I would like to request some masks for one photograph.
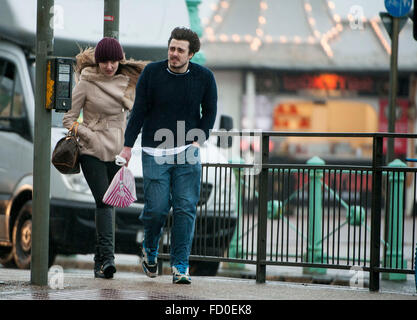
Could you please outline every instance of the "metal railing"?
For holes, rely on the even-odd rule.
[[[256,132],[261,143],[258,163],[247,164],[243,163],[203,163],[201,184],[209,184],[208,178],[214,176],[214,184],[210,194],[204,197],[210,200],[198,207],[197,219],[191,260],[256,264],[256,282],[265,283],[267,265],[298,266],[306,273],[325,273],[327,268],[338,269],[350,269],[358,267],[369,274],[369,290],[379,291],[380,275],[389,279],[414,274],[415,266],[414,256],[416,241],[416,214],[406,212],[406,190],[411,188],[414,204],[417,185],[417,169],[397,160],[385,166],[383,151],[383,140],[391,138],[417,139],[417,135],[411,134],[364,133],[312,133]],[[271,137],[285,137],[289,136],[338,138],[371,138],[373,142],[372,158],[368,165],[330,165],[316,157],[304,164],[269,164],[269,143]],[[244,132],[216,132],[212,134],[224,137],[231,136],[240,137],[255,134]],[[169,252],[169,235],[163,242],[165,255]],[[168,221],[167,230],[171,227]]]

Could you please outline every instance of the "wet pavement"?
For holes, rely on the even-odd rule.
[[[417,294],[401,290],[409,281],[403,282],[398,291],[381,288],[380,292],[371,292],[365,287],[358,287],[330,284],[320,284],[326,279],[337,279],[334,275],[328,274],[324,276],[300,279],[293,270],[291,279],[281,272],[281,278],[285,281],[268,280],[263,284],[257,284],[254,279],[249,279],[252,272],[251,268],[239,269],[221,268],[217,277],[192,276],[192,285],[183,285],[173,284],[171,275],[165,274],[152,279],[145,276],[137,265],[119,263],[117,272],[111,280],[94,278],[92,268],[75,268],[76,262],[73,260],[57,259],[62,264],[51,267],[48,274],[48,285],[44,286],[31,285],[31,270],[8,269],[0,267],[0,304],[5,309],[43,316],[47,314],[60,315],[80,317],[89,315],[108,318],[115,313],[121,316],[151,314],[154,319],[266,319],[277,312],[288,314],[288,310],[300,317],[308,317],[319,312],[325,317],[341,310],[352,310],[364,316],[367,312],[374,317],[379,313],[384,314],[384,310],[396,308],[406,315],[416,308]],[[243,280],[237,276],[245,276],[249,277]],[[227,272],[233,276],[222,276]],[[274,278],[269,275],[268,279]]]
[[[87,267],[88,261],[84,261],[85,265],[80,268],[76,268],[77,260],[81,267],[82,259],[57,259],[55,263],[60,263],[51,268],[49,272],[49,284],[45,286],[31,285],[31,270],[24,270],[0,268],[0,300],[157,300],[161,301],[224,300],[258,301],[263,300],[417,300],[417,293],[410,290],[395,290],[391,288],[384,288],[381,280],[381,292],[371,292],[365,287],[355,287],[335,284],[335,276],[330,273],[321,277],[325,279],[333,279],[333,284],[322,284],[316,276],[316,282],[304,279],[305,283],[298,282],[293,279],[284,281],[268,280],[263,284],[257,284],[254,279],[245,279],[229,276],[225,276],[228,271],[230,276],[233,272],[242,274],[246,272],[251,275],[251,270],[246,268],[234,271],[224,267],[219,270],[219,276],[213,277],[192,277],[192,285],[177,285],[172,283],[172,276],[167,274],[152,279],[147,277],[141,272],[137,264],[131,263],[137,258],[119,257],[118,271],[113,280],[95,279],[91,268]],[[415,277],[413,277],[402,283],[403,287],[411,284]],[[285,274],[281,272],[281,279],[286,279]],[[297,277],[293,271],[293,278]],[[267,279],[272,278],[271,273]],[[343,277],[339,276],[340,282]]]

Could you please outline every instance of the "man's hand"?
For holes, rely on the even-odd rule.
[[[200,144],[197,142],[195,141],[191,144],[194,145],[196,147],[200,148]]]
[[[119,156],[124,158],[126,161],[126,162],[125,166],[128,166],[128,164],[131,158],[131,149],[132,149],[131,147],[127,147],[125,146],[120,153]]]

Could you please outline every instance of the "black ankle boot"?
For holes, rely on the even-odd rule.
[[[116,271],[114,260],[113,228],[112,223],[112,208],[97,208],[96,211],[96,223],[98,250],[100,254],[101,260],[101,264],[100,273],[104,275],[102,276],[107,279],[113,278],[113,275]]]
[[[101,269],[102,267],[102,259],[100,255],[96,253],[94,257],[94,277],[97,278],[105,278],[105,276]]]
[[[104,276],[104,278],[108,279],[113,278],[113,274],[116,273],[116,267],[114,261],[114,259],[109,259],[105,261],[104,262],[101,268],[101,271]]]

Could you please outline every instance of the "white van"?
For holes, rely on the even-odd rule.
[[[29,268],[31,256],[31,230],[33,174],[34,100],[34,78],[35,72],[34,57],[21,46],[7,40],[2,40],[0,35],[0,263],[7,267]],[[94,252],[95,227],[94,218],[95,203],[88,186],[82,174],[68,175],[60,174],[51,164],[50,203],[50,240],[49,249],[51,266],[56,254],[86,254]],[[229,184],[224,175],[222,179],[215,176],[215,168],[211,167],[203,170],[202,189],[198,213],[194,243],[204,243],[205,255],[223,256],[223,252],[228,246],[234,233],[237,216],[235,210],[235,191],[234,176]],[[138,254],[138,235],[142,232],[143,228],[138,218],[143,207],[142,171],[141,164],[140,147],[137,143],[133,149],[132,156],[129,167],[135,175],[138,201],[128,208],[116,210],[115,253]],[[213,143],[217,137],[212,137],[201,149],[202,163],[227,163],[227,159],[222,155],[220,149]],[[51,151],[59,139],[66,133],[61,121],[63,114],[52,111]],[[191,272],[198,274],[212,275],[217,272],[218,262],[191,262]],[[223,207],[227,210],[227,214],[221,213]],[[218,243],[227,244],[219,247]]]

